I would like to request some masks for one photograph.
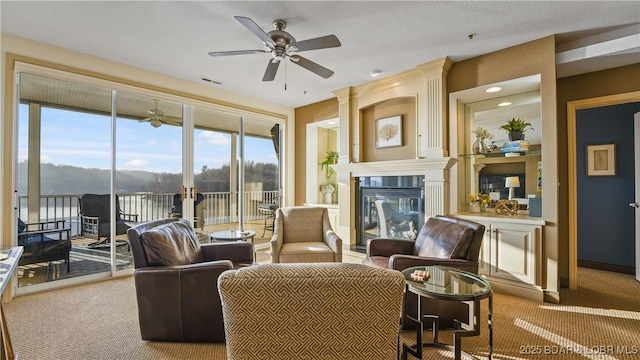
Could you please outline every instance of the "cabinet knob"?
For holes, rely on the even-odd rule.
[[[629,206],[632,207],[636,208],[640,208],[640,202],[636,202],[634,203],[630,203]]]

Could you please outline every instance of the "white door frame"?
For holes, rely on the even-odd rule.
[[[635,199],[632,200],[635,202],[635,221],[636,225],[635,229],[636,261],[636,279],[640,282],[640,209],[637,204],[640,204],[640,112],[634,114],[634,133],[635,173]]]
[[[569,281],[569,288],[573,290],[577,289],[577,185],[576,136],[576,114],[577,110],[601,107],[606,106],[615,105],[640,101],[640,91],[632,92],[567,102],[567,131],[568,139],[567,143],[568,165],[568,182],[567,186],[568,194],[568,253],[569,267],[568,271]],[[638,232],[636,228],[636,254],[638,254]],[[635,260],[638,261],[638,255]],[[636,272],[638,271],[638,267],[636,267]]]

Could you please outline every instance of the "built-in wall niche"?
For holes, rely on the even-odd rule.
[[[480,87],[456,93],[456,98],[464,104],[464,121],[460,129],[464,129],[464,134],[458,138],[463,142],[463,160],[458,164],[465,169],[465,190],[471,193],[485,192],[490,186],[494,193],[499,191],[501,199],[506,199],[508,192],[504,179],[508,176],[517,176],[521,178],[521,187],[516,189],[516,197],[525,204],[529,196],[542,197],[541,179],[540,181],[542,130],[540,84],[540,75],[526,77]],[[507,156],[500,150],[509,140],[507,131],[500,128],[511,118],[521,118],[532,125],[524,134],[528,146],[527,150],[515,151]],[[486,129],[494,138],[485,140],[486,146],[494,145],[495,150],[478,155],[473,149],[473,144],[476,140],[475,131],[480,127]],[[468,204],[465,197],[459,204],[464,212]],[[486,92],[491,88],[500,88],[495,92]]]
[[[310,204],[329,204],[337,202],[337,192],[331,194],[330,198],[322,192],[324,185],[331,184],[337,190],[337,180],[336,173],[319,165],[324,162],[330,152],[338,152],[339,140],[339,119],[330,119],[326,120],[307,124],[306,135],[307,133],[306,152],[306,202]]]

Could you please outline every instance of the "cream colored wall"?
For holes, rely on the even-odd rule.
[[[402,97],[384,101],[369,107],[361,111],[362,125],[362,153],[361,158],[363,162],[405,159],[414,157],[416,153],[416,142],[412,140],[417,131],[416,110],[416,101],[415,97]],[[389,117],[397,115],[402,115],[402,146],[376,149],[375,144],[375,123],[377,119]]]
[[[480,86],[536,74],[541,74],[542,153],[543,199],[543,218],[546,222],[544,229],[544,262],[543,287],[545,291],[545,300],[559,302],[559,276],[558,271],[560,259],[559,254],[559,243],[558,178],[557,124],[556,111],[557,105],[556,94],[555,47],[555,35],[544,38],[453,64],[447,76],[447,91],[451,93]]]
[[[208,86],[175,78],[169,76],[52,46],[2,33],[0,38],[1,50],[1,87],[4,91],[1,98],[2,106],[2,135],[0,139],[0,147],[2,164],[0,220],[4,247],[11,245],[15,229],[15,219],[11,213],[14,184],[14,154],[13,95],[13,61],[17,60],[99,78],[177,95],[275,117],[284,121],[287,132],[285,136],[284,154],[286,201],[292,204],[295,190],[294,173],[294,163],[288,159],[295,159],[293,152],[295,147],[294,131],[295,125],[295,114],[294,109],[228,92]]]
[[[306,163],[306,156],[305,156],[307,144],[307,124],[320,121],[336,118],[338,117],[338,101],[335,98],[301,107],[295,110],[296,123],[295,130],[296,143],[295,144],[295,153],[299,155],[294,158],[295,164],[295,181],[300,185],[296,187],[294,205],[301,205],[307,202],[305,184],[307,180],[306,177],[306,168],[311,165]]]

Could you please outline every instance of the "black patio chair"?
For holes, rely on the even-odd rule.
[[[70,272],[70,263],[69,254],[72,248],[70,233],[70,228],[65,227],[65,220],[59,220],[45,221],[37,223],[25,223],[18,217],[18,245],[23,246],[24,250],[22,255],[19,261],[19,265],[26,265],[43,262],[48,262],[60,260],[64,260],[67,266],[67,272]]]
[[[81,236],[98,240],[88,245],[90,247],[107,246],[110,242],[111,217],[110,214],[110,194],[84,194],[79,198],[81,223]],[[127,230],[133,225],[138,222],[138,214],[127,214],[123,213],[120,207],[118,195],[115,195],[116,203],[116,210],[113,219],[116,224],[116,235],[121,235],[126,234]],[[115,245],[125,245],[129,243],[125,240],[121,240]]]
[[[194,229],[199,227],[202,231],[204,224],[204,204],[205,196],[201,193],[197,193],[195,202],[194,203]],[[173,196],[173,206],[170,212],[168,217],[175,217],[182,218],[182,209],[183,201],[180,193],[178,193]]]

